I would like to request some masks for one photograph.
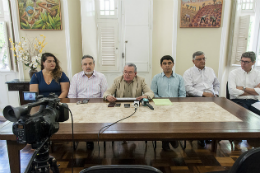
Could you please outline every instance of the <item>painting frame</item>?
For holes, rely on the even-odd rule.
[[[222,10],[223,6],[223,0],[181,0],[180,28],[217,28],[221,27]]]
[[[62,30],[61,4],[59,0],[17,0],[17,4],[19,12],[19,25],[21,30],[41,30],[49,31],[47,30],[57,31]]]

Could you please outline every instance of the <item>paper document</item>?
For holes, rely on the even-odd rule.
[[[252,106],[256,108],[256,109],[260,110],[260,102],[257,102],[251,105]]]
[[[119,101],[135,101],[137,99],[135,98],[116,98],[118,102]]]
[[[168,99],[153,99],[153,100],[156,106],[157,105],[172,105],[172,102]]]

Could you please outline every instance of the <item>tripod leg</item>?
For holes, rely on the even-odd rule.
[[[57,160],[52,156],[50,156],[49,161],[48,161],[50,165],[50,169],[51,169],[53,173],[59,173],[59,168],[57,167],[61,165],[57,165]]]

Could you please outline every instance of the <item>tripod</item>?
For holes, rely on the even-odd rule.
[[[59,173],[58,164],[57,166],[57,161],[54,157],[50,156],[49,155],[49,146],[50,146],[49,142],[49,138],[47,138],[43,141],[45,142],[40,142],[32,144],[32,149],[36,149],[25,171],[25,173],[49,173],[51,168],[53,173]]]

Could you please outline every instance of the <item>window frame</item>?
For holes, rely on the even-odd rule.
[[[233,49],[233,45],[238,43],[234,43],[234,39],[235,37],[234,32],[238,22],[236,19],[240,17],[241,16],[250,15],[251,17],[254,16],[254,25],[251,32],[251,38],[250,42],[247,42],[247,47],[246,51],[250,51],[254,51],[255,52],[257,57],[258,57],[260,53],[257,51],[259,51],[260,43],[260,19],[259,14],[260,16],[260,11],[258,10],[254,10],[260,8],[260,0],[256,0],[254,1],[254,5],[252,10],[242,10],[242,0],[235,0],[237,1],[233,4],[235,8],[232,8],[236,10],[234,15],[232,19],[230,20],[235,20],[235,21],[233,25],[231,27],[230,26],[232,35],[230,35],[231,43],[232,45],[229,51],[230,51],[230,66],[234,67],[238,66],[242,66],[239,64],[235,64],[234,61],[233,56],[234,56],[232,51]],[[260,67],[260,56],[258,61],[256,58],[256,62],[255,66],[256,66]],[[240,4],[241,7],[239,16],[237,16],[238,14],[239,8],[238,10]],[[249,50],[248,49],[248,44],[251,44],[251,49]],[[248,31],[247,36],[249,36],[249,32]]]
[[[9,69],[0,69],[0,72],[10,71],[12,70],[11,66],[12,67],[11,57],[10,54],[10,50],[8,36],[7,23],[3,20],[0,18],[0,22],[3,22],[3,29],[5,34],[3,35],[5,35],[4,40],[5,38],[5,42],[6,44],[5,45],[7,57],[8,65]]]
[[[8,11],[5,11],[9,13],[9,17],[8,15],[5,15],[4,7],[4,3],[3,0],[0,0],[1,5],[0,6],[2,7],[0,7],[3,13],[2,14],[4,15],[0,15],[0,21],[4,23],[4,29],[5,35],[6,49],[8,65],[9,69],[0,69],[0,72],[5,72],[16,71],[16,69],[14,67],[16,62],[15,61],[15,57],[12,58],[13,54],[10,49],[11,43],[10,45],[9,39],[10,37],[13,41],[12,32],[13,28],[11,18],[11,8],[8,0],[5,0],[5,3],[8,3],[8,7],[9,7]]]
[[[114,0],[114,4],[115,10],[114,9],[115,14],[113,15],[100,15],[100,12],[103,11],[110,11],[108,10],[100,10],[100,0],[95,1],[97,2],[96,4],[97,18],[100,19],[114,19],[118,18],[118,4],[119,4],[118,0]]]

